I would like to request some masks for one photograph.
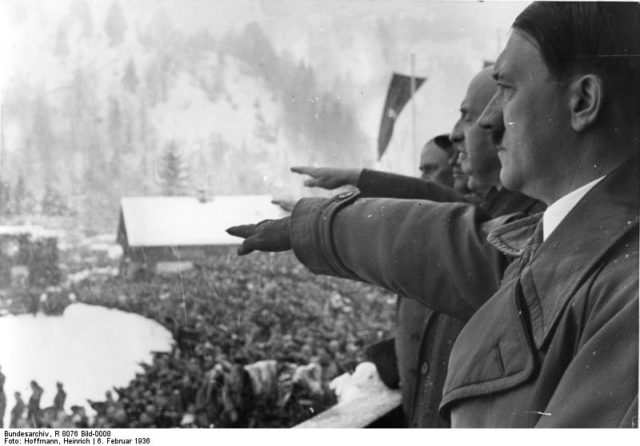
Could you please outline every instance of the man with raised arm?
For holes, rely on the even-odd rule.
[[[266,222],[239,229],[247,238],[239,251],[290,249],[292,240],[294,252],[312,271],[367,281],[399,292],[467,322],[452,350],[440,411],[456,427],[637,427],[638,361],[638,154],[640,138],[640,35],[640,6],[636,3],[569,3],[541,2],[530,5],[514,21],[513,32],[494,69],[499,89],[480,118],[481,125],[492,131],[501,162],[500,180],[507,187],[544,201],[549,207],[542,216],[491,222],[488,242],[479,226],[478,213],[467,205],[363,198],[344,196],[327,202],[302,200],[295,208],[291,219]],[[435,280],[449,292],[437,296],[428,292]],[[518,258],[504,269],[510,255]],[[483,284],[473,280],[485,276]]]
[[[396,330],[394,342],[382,341],[368,348],[378,352],[376,364],[383,371],[396,370],[396,374],[392,373],[383,374],[382,378],[388,386],[397,387],[400,383],[404,420],[407,427],[448,427],[447,423],[437,413],[451,345],[462,327],[462,321],[437,313],[417,301],[399,296],[396,315]],[[448,135],[439,135],[426,143],[423,147],[419,161],[420,179],[365,169],[347,169],[323,167],[293,167],[291,171],[311,176],[303,183],[309,187],[318,187],[331,190],[346,185],[357,186],[363,196],[408,198],[441,199],[445,201],[464,201],[464,195],[450,188],[454,185],[453,169],[458,155],[454,150]],[[461,175],[457,175],[455,183],[461,193],[466,191],[467,178],[463,173],[463,181],[459,181]],[[489,133],[484,131],[488,142]],[[493,156],[497,158],[494,147]]]
[[[465,201],[464,195],[469,193],[467,186],[467,177],[462,171],[457,163],[458,153],[454,151],[448,135],[442,134],[431,139],[423,146],[419,163],[420,178],[366,169],[299,166],[290,168],[292,172],[306,175],[310,177],[303,182],[306,187],[317,187],[329,190],[333,190],[344,186],[353,186],[359,189],[364,196],[413,199],[431,199],[435,201]]]

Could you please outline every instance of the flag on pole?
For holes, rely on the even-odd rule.
[[[395,122],[403,108],[411,98],[411,76],[393,73],[387,94],[382,116],[378,140],[378,159],[380,159],[387,147],[392,136]],[[420,77],[414,77],[415,87],[416,92],[422,84],[427,79]]]

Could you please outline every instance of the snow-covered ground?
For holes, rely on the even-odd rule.
[[[29,382],[34,378],[44,389],[40,407],[52,406],[57,381],[63,382],[67,395],[65,408],[69,413],[71,405],[82,405],[92,414],[86,399],[103,401],[106,390],[111,390],[113,386],[126,386],[137,372],[143,372],[138,362],[151,362],[151,351],[169,351],[173,341],[171,333],[158,323],[135,314],[79,303],[68,306],[61,317],[38,315],[0,316],[0,365],[6,377],[4,389],[7,397],[7,406],[4,426],[8,426],[10,411],[15,401],[14,392],[19,391],[26,402],[31,394]]]

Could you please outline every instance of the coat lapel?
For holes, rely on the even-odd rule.
[[[635,158],[614,171],[591,190],[574,208],[533,255],[531,262],[523,268],[521,275],[522,290],[530,310],[534,340],[537,347],[541,348],[549,336],[564,307],[589,274],[598,266],[600,261],[624,235],[631,231],[638,231],[638,165]]]

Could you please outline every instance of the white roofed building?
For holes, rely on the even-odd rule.
[[[228,196],[216,196],[204,202],[195,197],[174,197],[170,196],[146,197],[128,197],[122,198],[117,240],[123,249],[123,265],[129,275],[145,265],[150,270],[165,266],[159,263],[186,262],[205,260],[207,255],[215,253],[221,246],[238,245],[242,239],[228,235],[225,230],[231,226],[256,222],[266,219],[276,219],[287,215],[280,207],[271,203],[272,197],[268,195],[232,195]]]

